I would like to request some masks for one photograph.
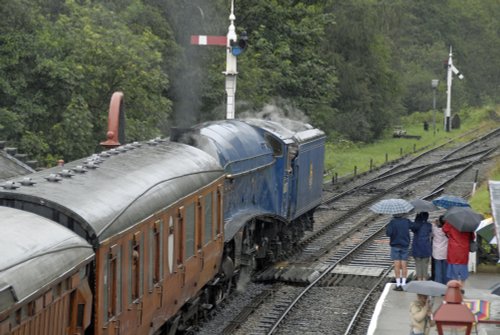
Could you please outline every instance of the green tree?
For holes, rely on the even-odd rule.
[[[82,157],[94,151],[95,147],[95,143],[93,139],[93,135],[92,114],[85,100],[82,96],[77,95],[72,98],[61,116],[61,122],[57,123],[51,128],[52,138],[52,142],[55,148],[54,154],[59,157]]]
[[[168,127],[168,119],[171,112],[171,103],[165,94],[168,88],[168,76],[163,70],[164,63],[162,55],[166,44],[146,27],[132,31],[127,26],[127,22],[113,12],[100,5],[89,2],[77,3],[71,0],[65,1],[63,6],[56,6],[60,12],[51,11],[50,20],[40,14],[38,8],[20,0],[16,1],[1,9],[7,16],[12,17],[14,28],[7,23],[0,26],[3,43],[0,55],[0,74],[4,74],[0,82],[0,106],[16,114],[23,126],[17,128],[16,134],[11,134],[9,139],[21,141],[23,136],[39,136],[39,142],[48,144],[50,155],[60,155],[66,160],[77,158],[94,151],[98,143],[105,138],[105,130],[107,123],[107,109],[112,92],[122,90],[126,97],[127,134],[130,140],[146,139],[159,135],[160,129]],[[15,29],[16,17],[22,17],[25,22],[19,31]],[[79,126],[82,132],[75,132]],[[89,131],[86,136],[82,131]],[[77,140],[71,145],[72,140]]]
[[[337,96],[336,86],[337,80],[335,69],[325,56],[325,32],[327,27],[333,24],[333,15],[323,13],[323,6],[312,4],[306,4],[302,2],[278,1],[267,1],[261,0],[253,3],[243,2],[238,4],[239,17],[238,26],[247,31],[249,35],[249,43],[248,52],[239,58],[239,67],[238,98],[251,103],[257,108],[268,102],[274,97],[279,97],[289,100],[292,105],[302,110],[315,121],[329,116],[324,113],[316,113],[320,106],[323,112],[334,102]]]
[[[334,63],[339,76],[339,98],[334,105],[336,110],[334,127],[336,131],[355,141],[371,141],[381,136],[385,130],[402,110],[399,97],[401,89],[397,80],[397,75],[392,66],[392,50],[386,37],[375,28],[379,26],[377,14],[371,0],[357,0],[352,2],[336,1],[331,1],[327,10],[335,14],[337,24],[329,30],[327,37],[329,47],[328,51]]]

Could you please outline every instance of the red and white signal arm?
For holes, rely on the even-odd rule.
[[[225,36],[220,36],[200,35],[192,35],[191,38],[191,44],[194,45],[212,45],[227,46],[227,37]]]

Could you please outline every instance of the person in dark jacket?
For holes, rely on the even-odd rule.
[[[432,225],[428,220],[429,214],[426,212],[420,212],[415,216],[415,221],[410,224],[410,229],[413,233],[412,250],[412,255],[415,260],[417,280],[427,280],[428,274],[429,263],[432,252],[432,245],[431,241],[432,231]]]
[[[386,228],[386,235],[390,238],[391,258],[394,263],[394,269],[396,281],[396,286],[393,290],[401,291],[403,290],[403,286],[406,285],[407,271],[407,262],[409,254],[410,236],[410,232],[409,228],[412,221],[398,214],[393,216],[393,217]]]

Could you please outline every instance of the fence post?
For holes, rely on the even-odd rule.
[[[357,175],[357,166],[354,166],[354,177],[358,176]]]
[[[374,159],[370,158],[370,164],[369,171],[371,172],[373,168],[373,160]]]
[[[385,163],[388,163],[388,153],[385,153]]]
[[[400,151],[400,155],[402,158],[403,154],[403,149],[401,146]]]

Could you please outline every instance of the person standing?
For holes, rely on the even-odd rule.
[[[447,272],[447,268],[448,264],[447,259],[448,242],[448,238],[442,229],[444,222],[442,215],[432,223],[432,257],[434,261],[434,281],[441,283],[446,285],[448,281]]]
[[[469,247],[471,239],[474,239],[474,234],[471,232],[461,232],[448,222],[446,220],[442,229],[448,238],[447,260],[448,264],[447,269],[447,276],[449,280],[458,280],[463,288],[465,282],[468,276]]]
[[[432,226],[428,220],[429,215],[428,212],[420,212],[415,216],[415,221],[410,224],[410,229],[413,233],[412,250],[412,255],[415,260],[417,280],[427,280],[428,276],[429,261],[432,254],[432,246],[431,242]]]
[[[409,253],[408,251],[410,243],[410,232],[409,228],[412,221],[399,214],[395,214],[386,228],[386,234],[390,239],[391,255],[391,259],[394,263],[394,270],[396,281],[396,286],[393,290],[399,291],[403,291],[403,286],[406,285],[407,271],[407,262]]]

